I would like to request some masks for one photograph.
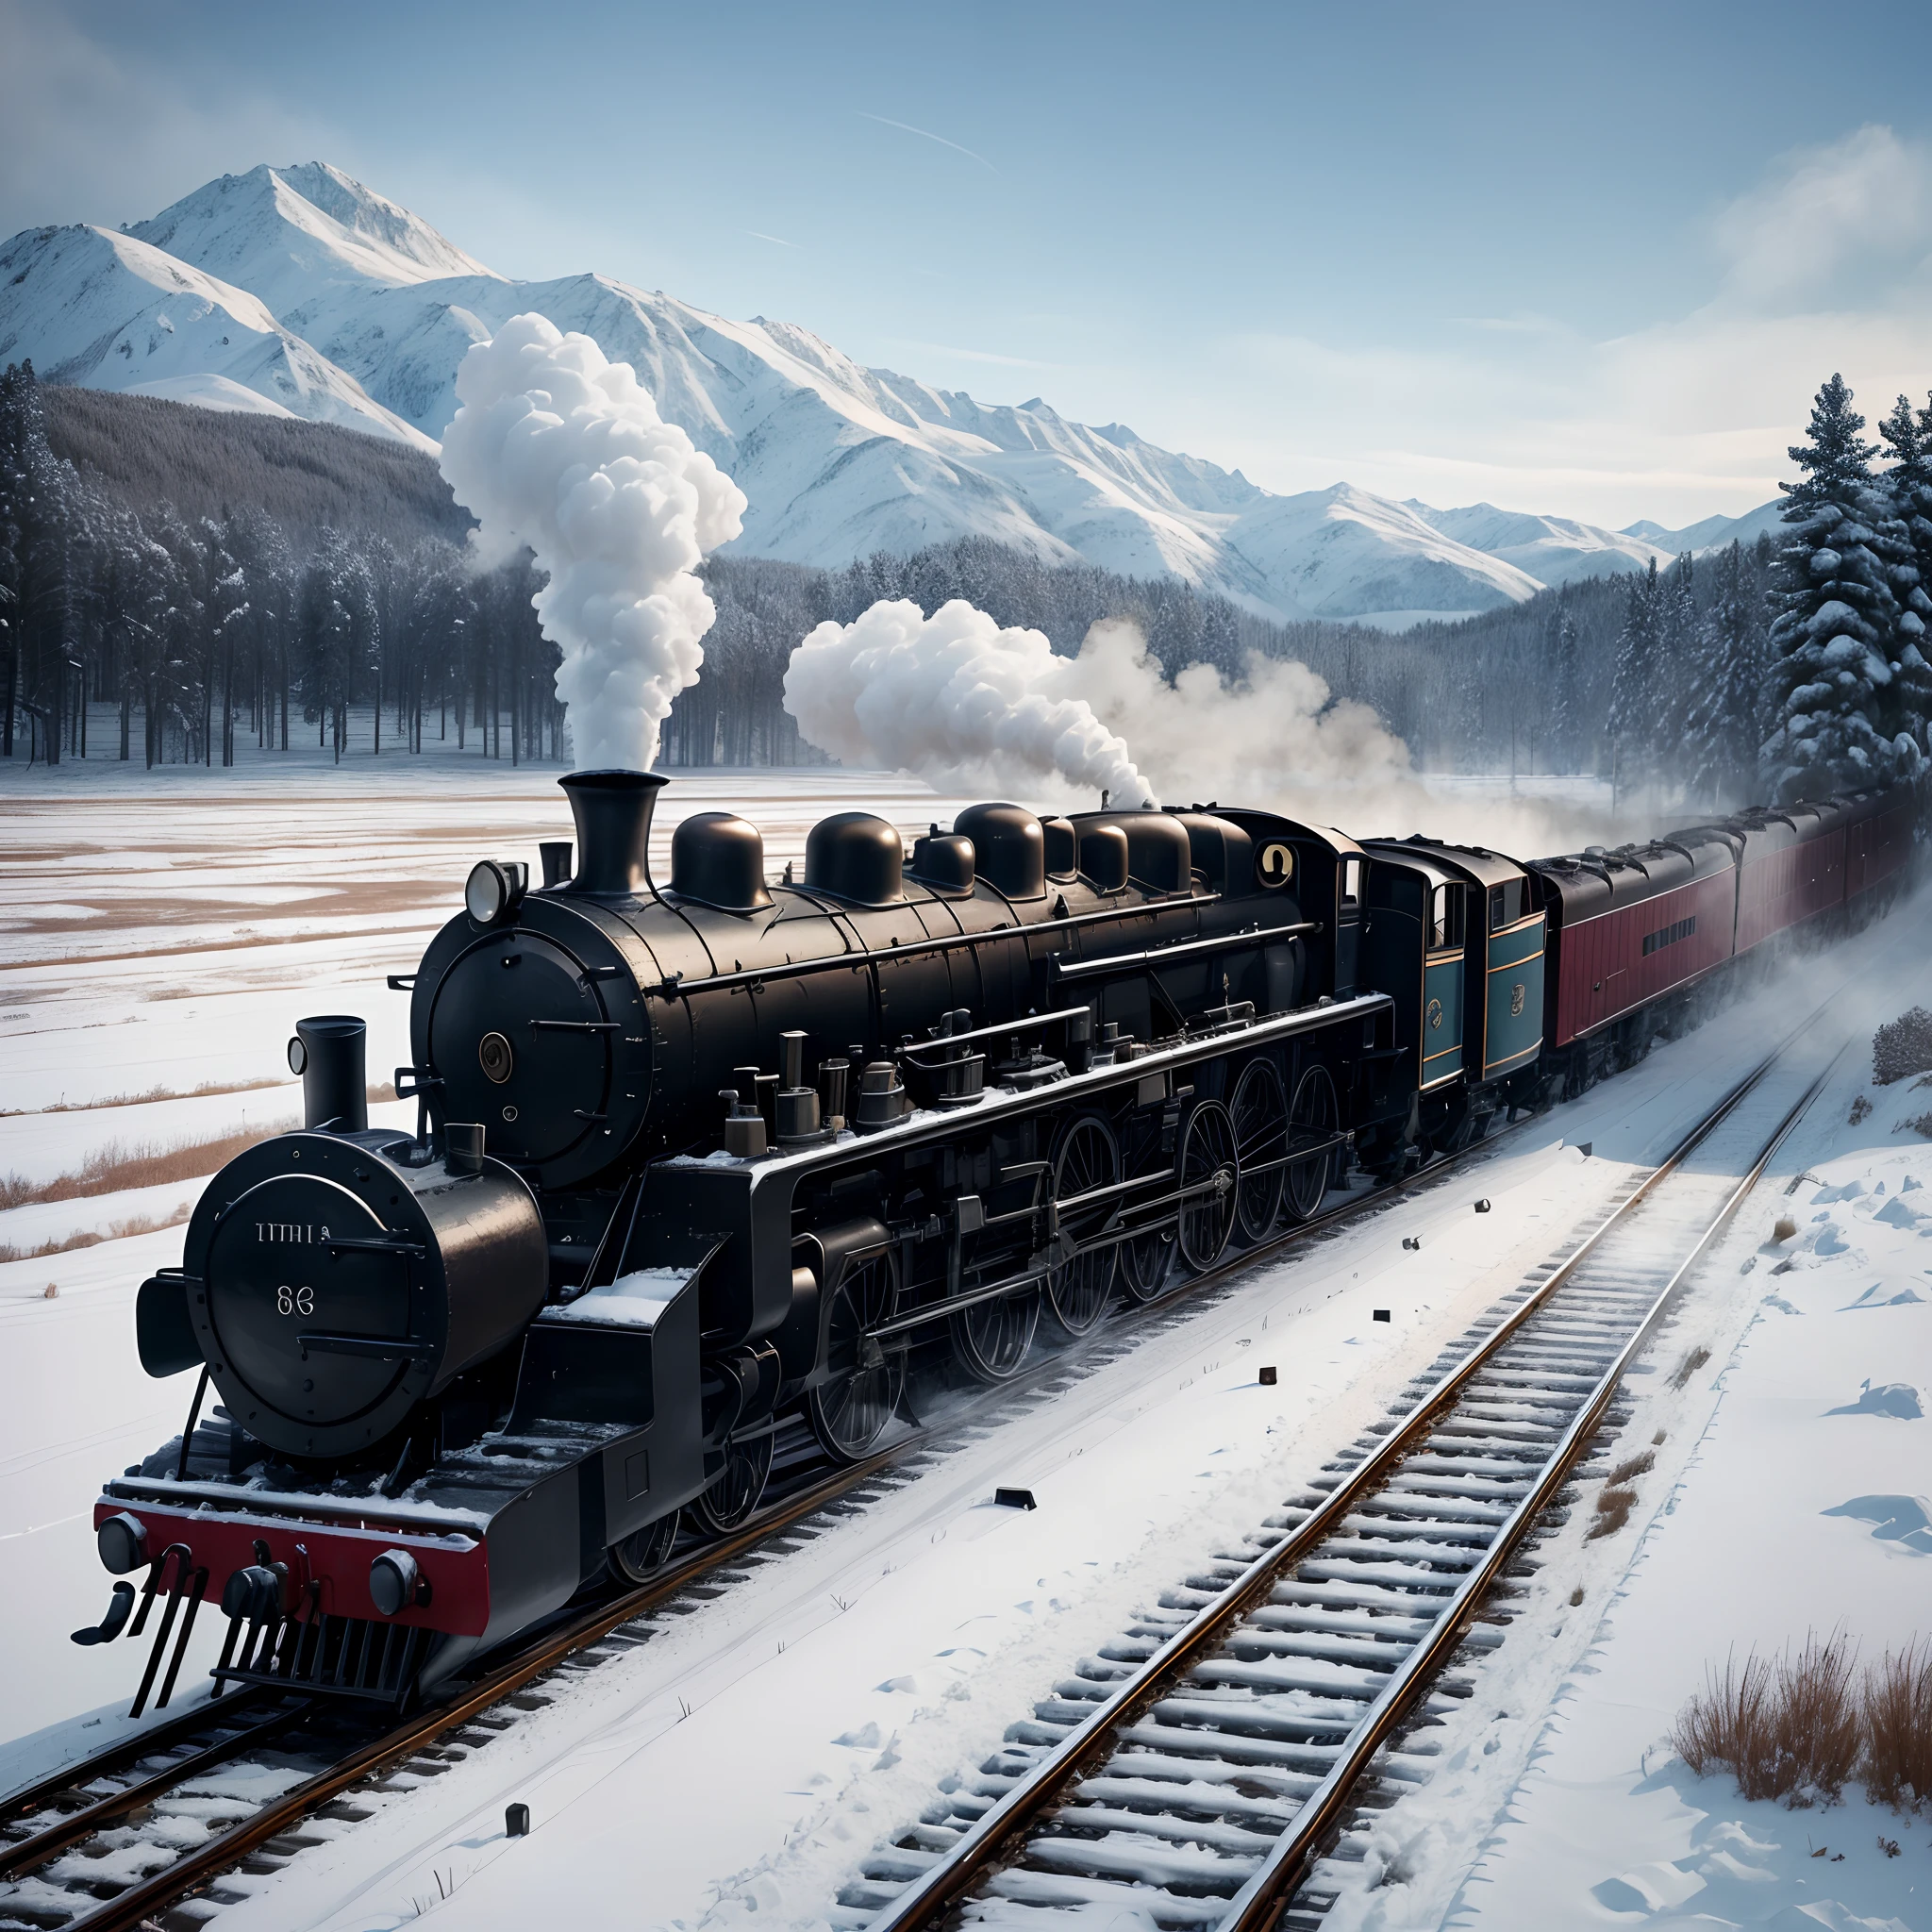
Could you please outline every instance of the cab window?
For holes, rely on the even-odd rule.
[[[1429,950],[1436,951],[1461,946],[1463,941],[1462,916],[1463,894],[1459,885],[1437,885],[1431,892]]]
[[[1524,881],[1517,879],[1491,887],[1489,897],[1490,931],[1495,932],[1514,924],[1524,916]]]
[[[1344,904],[1353,905],[1358,903],[1360,897],[1361,876],[1361,860],[1356,857],[1342,860],[1341,873],[1341,897]]]

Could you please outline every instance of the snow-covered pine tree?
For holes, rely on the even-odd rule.
[[[1901,610],[1892,684],[1888,688],[1887,728],[1910,732],[1918,744],[1931,748],[1925,726],[1932,714],[1932,666],[1926,663],[1927,625],[1932,624],[1932,408],[1915,413],[1907,397],[1900,395],[1892,412],[1879,424],[1879,434],[1894,466],[1882,477],[1897,529],[1885,532],[1891,540],[1891,581]]]
[[[1566,604],[1560,599],[1546,622],[1543,644],[1543,674],[1550,694],[1548,720],[1548,762],[1551,770],[1562,772],[1580,768],[1582,724],[1579,706],[1578,634]]]
[[[1796,484],[1786,484],[1788,535],[1781,545],[1767,695],[1774,724],[1761,750],[1762,774],[1772,797],[1781,802],[1853,786],[1885,782],[1917,766],[1923,755],[1909,737],[1893,738],[1888,727],[1886,690],[1895,675],[1894,655],[1903,643],[1888,538],[1880,533],[1890,511],[1868,469],[1874,448],[1860,438],[1865,425],[1841,376],[1836,373],[1818,393],[1809,420],[1809,441],[1788,452],[1803,473]]]
[[[1621,782],[1635,782],[1649,774],[1657,746],[1656,729],[1658,698],[1657,680],[1659,665],[1664,594],[1653,557],[1646,574],[1631,578],[1623,626],[1617,641],[1607,724],[1614,770]]]
[[[1701,642],[1693,558],[1687,551],[1659,579],[1652,741],[1655,758],[1659,770],[1676,774],[1688,727],[1690,688]]]
[[[1735,541],[1719,564],[1714,597],[1700,625],[1689,670],[1683,767],[1690,801],[1713,808],[1747,801],[1755,777],[1758,741],[1758,695],[1764,675],[1758,586],[1739,543]]]

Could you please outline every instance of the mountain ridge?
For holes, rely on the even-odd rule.
[[[455,372],[467,349],[527,308],[593,337],[610,358],[630,362],[664,414],[733,475],[751,502],[735,551],[833,567],[880,549],[904,553],[963,536],[987,536],[1052,562],[1080,558],[1128,576],[1175,576],[1269,616],[1405,624],[1521,603],[1542,586],[1669,560],[1669,540],[1697,532],[1714,544],[1778,506],[1671,533],[1646,524],[1621,532],[1480,504],[1449,510],[1377,497],[1348,483],[1281,496],[1206,459],[1160,449],[1116,421],[1098,429],[1065,419],[1041,399],[999,406],[857,361],[804,326],[760,316],[740,323],[592,272],[531,283],[503,277],[413,214],[325,162],[222,175],[131,228],[29,230],[0,246],[0,361],[27,354],[50,379],[337,423],[434,450],[455,407]]]

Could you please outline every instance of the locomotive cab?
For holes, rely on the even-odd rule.
[[[1534,1072],[1542,1034],[1544,924],[1526,873],[1513,861],[1490,850],[1416,838],[1366,841],[1373,862],[1366,977],[1396,997],[1398,1037],[1411,1049],[1421,1138],[1433,1149],[1454,1149],[1477,1137],[1496,1108],[1530,1095],[1517,1084]]]

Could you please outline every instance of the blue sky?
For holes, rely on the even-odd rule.
[[[0,5],[0,234],[41,223],[140,219],[219,172],[325,158],[409,207],[500,272],[534,277],[595,269],[723,312],[799,322],[855,357],[999,402],[1042,396],[1068,416],[1131,427],[1284,491],[1349,481],[1441,505],[1479,500],[1618,524],[1742,510],[1772,493],[1814,387],[1840,367],[1875,415],[1900,389],[1932,389],[1932,11],[1923,7],[1200,6],[469,6]]]

